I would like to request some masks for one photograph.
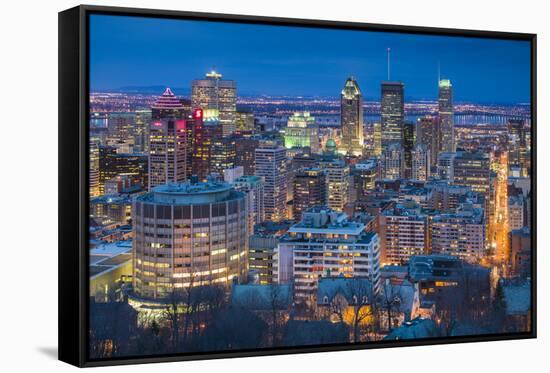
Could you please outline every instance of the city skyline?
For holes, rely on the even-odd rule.
[[[398,81],[400,69],[373,83],[367,77],[336,71],[319,73],[322,63],[304,72],[293,41],[283,59],[287,73],[301,76],[296,80],[283,79],[272,67],[258,75],[249,67],[265,64],[266,48],[240,54],[239,72],[230,67],[234,57],[251,38],[242,28],[258,27],[256,38],[264,37],[267,50],[274,40],[265,39],[266,26],[236,25],[230,41],[214,22],[206,33],[193,36],[206,55],[225,53],[229,64],[205,70],[191,48],[182,60],[178,48],[168,48],[164,36],[176,35],[182,21],[162,20],[160,29],[143,36],[127,34],[128,43],[111,54],[132,56],[130,39],[141,36],[141,54],[151,58],[137,61],[136,68],[153,67],[166,52],[172,54],[151,72],[127,71],[143,84],[164,74],[172,81],[185,78],[190,91],[185,97],[171,82],[154,95],[90,93],[90,118],[99,124],[89,126],[89,290],[90,301],[89,352],[95,358],[235,350],[527,332],[531,330],[532,200],[532,130],[529,106],[457,103],[473,81],[483,97],[506,97],[490,91],[500,88],[479,78],[487,62],[480,61],[487,50],[476,46],[479,59],[464,63],[463,70],[438,78],[433,102],[410,102],[408,81]],[[355,65],[359,50],[345,47],[349,43],[361,44],[356,32],[329,30],[335,39],[323,39],[326,48],[311,55],[347,58],[341,69]],[[264,92],[284,85],[288,93],[300,87],[312,92],[332,91],[339,99],[249,98],[238,102],[240,95],[252,86]],[[423,63],[415,59],[419,72],[412,92],[431,86],[432,78],[422,75]],[[424,37],[392,34],[392,40],[404,47],[406,38]],[[341,38],[343,50],[335,53],[329,42]],[[290,29],[286,26],[278,37],[281,49]],[[209,32],[219,33],[215,45],[208,45]],[[521,73],[503,82],[516,93],[510,81],[523,78]],[[373,105],[367,98],[370,90],[378,92]],[[110,61],[113,75],[123,66]],[[301,38],[307,37],[310,29],[300,28]],[[476,71],[469,70],[468,63],[480,66]],[[118,47],[119,39],[104,42]],[[416,58],[425,58],[419,45]],[[315,40],[303,53],[315,49]],[[93,71],[92,82],[101,81]]]
[[[530,101],[530,51],[528,42],[491,39],[400,34],[396,33],[235,24],[216,22],[120,17],[93,15],[91,19],[90,56],[91,89],[95,91],[120,89],[125,87],[148,86],[190,87],[191,82],[213,68],[223,71],[225,78],[239,81],[239,95],[337,96],[342,83],[351,75],[359,81],[366,101],[380,98],[380,83],[388,78],[387,59],[387,48],[391,48],[391,80],[403,81],[406,100],[437,99],[437,77],[447,78],[460,83],[455,86],[455,101],[487,103],[524,103]]]

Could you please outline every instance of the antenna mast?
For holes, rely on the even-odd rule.
[[[387,80],[390,81],[390,60],[391,48],[387,48]]]

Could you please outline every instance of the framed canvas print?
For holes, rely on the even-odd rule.
[[[529,338],[536,337],[536,148],[536,35],[526,34],[88,6],[59,12],[59,359],[78,366],[105,365]]]

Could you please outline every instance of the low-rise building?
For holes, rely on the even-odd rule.
[[[94,298],[96,302],[101,302],[114,301],[120,299],[121,295],[122,285],[126,283],[131,283],[132,275],[132,240],[127,240],[110,243],[103,243],[94,247],[90,251],[90,265],[89,269],[90,277],[89,295]]]
[[[128,194],[113,194],[111,195],[105,195],[93,198],[90,201],[90,214],[92,218],[101,218],[119,224],[127,224],[131,221],[132,215],[132,197]]]

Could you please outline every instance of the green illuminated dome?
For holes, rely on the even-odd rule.
[[[328,153],[335,153],[337,148],[335,140],[331,138],[329,138],[326,143],[325,148]]]

